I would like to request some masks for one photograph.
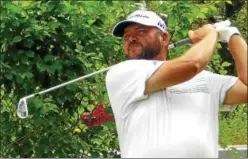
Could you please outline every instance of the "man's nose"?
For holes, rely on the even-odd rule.
[[[129,41],[131,43],[133,43],[137,41],[137,37],[135,36],[130,36]]]

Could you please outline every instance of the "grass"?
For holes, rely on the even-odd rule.
[[[247,104],[241,104],[243,105],[239,105],[237,109],[235,111],[231,112],[220,112],[219,117],[219,142],[220,146],[225,148],[226,146],[231,145],[247,145]]]

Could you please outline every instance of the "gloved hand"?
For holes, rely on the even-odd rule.
[[[216,28],[216,30],[219,34],[218,42],[219,41],[226,43],[229,43],[229,41],[232,36],[233,35],[238,34],[236,35],[241,35],[239,31],[236,27],[219,27],[221,28]]]
[[[223,21],[217,22],[213,24],[215,28],[223,27],[227,26],[231,26],[231,22],[228,20]]]
[[[219,35],[218,40],[219,41],[223,42],[228,43],[232,35],[236,34],[241,35],[239,31],[236,27],[231,27],[230,24],[231,26],[231,22],[228,20],[220,22],[214,24],[214,26]]]

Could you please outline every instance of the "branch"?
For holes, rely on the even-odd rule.
[[[32,134],[37,132],[38,128],[36,127],[35,126],[35,130],[17,139],[13,142],[6,146],[5,145],[5,150],[6,148],[8,153],[8,149],[11,150],[8,148],[14,144],[19,142],[25,138],[30,137]]]

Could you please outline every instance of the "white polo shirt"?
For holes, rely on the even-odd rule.
[[[204,158],[207,157],[218,157],[218,113],[219,107],[224,100],[227,91],[236,81],[237,77],[219,75],[207,71],[203,71],[190,80],[185,82],[162,90],[155,93],[144,95],[145,83],[148,78],[165,62],[163,61],[141,60],[127,60],[111,68],[108,72],[106,78],[107,89],[111,105],[113,110],[116,123],[122,158],[154,158],[179,157],[177,158],[190,157]]]

